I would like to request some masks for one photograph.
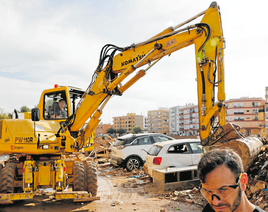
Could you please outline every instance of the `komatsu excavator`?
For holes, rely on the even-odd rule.
[[[46,90],[42,93],[38,107],[31,110],[31,119],[0,120],[0,159],[2,163],[1,170],[1,186],[0,203],[11,203],[15,200],[31,199],[38,189],[51,188],[55,191],[55,199],[72,199],[76,201],[91,201],[97,198],[97,175],[96,168],[93,162],[79,152],[85,147],[88,152],[94,148],[92,136],[99,122],[104,107],[113,95],[121,95],[138,80],[145,75],[148,70],[164,57],[190,45],[195,45],[195,50],[200,128],[200,134],[202,145],[209,149],[213,146],[224,146],[235,149],[242,156],[245,168],[249,166],[253,159],[260,150],[262,143],[257,139],[246,139],[239,132],[238,126],[225,124],[224,57],[225,40],[223,36],[222,24],[219,7],[216,2],[212,2],[209,8],[175,27],[168,28],[148,40],[122,48],[108,44],[101,49],[99,63],[92,77],[92,81],[86,91],[73,87],[59,86]],[[185,25],[202,16],[201,22],[187,26]],[[145,69],[137,70],[141,67],[147,65]]]

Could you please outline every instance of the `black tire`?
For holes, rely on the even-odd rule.
[[[92,161],[86,161],[86,166],[85,164],[86,172],[86,190],[90,193],[91,193],[93,197],[97,196],[98,183],[97,179],[97,169],[95,163]]]
[[[1,169],[1,192],[4,193],[14,193],[14,182],[15,176],[16,164],[12,163],[7,163],[5,167]]]
[[[75,161],[73,165],[73,190],[76,191],[84,191],[85,183],[85,171],[83,163],[80,161]]]
[[[125,165],[125,166],[128,171],[132,171],[134,169],[139,169],[141,165],[141,161],[136,157],[132,157],[128,158],[128,159]]]

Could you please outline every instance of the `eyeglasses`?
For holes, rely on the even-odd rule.
[[[204,188],[202,188],[202,184],[201,183],[199,188],[202,195],[207,199],[209,199],[211,197],[213,201],[213,196],[216,196],[219,200],[227,198],[232,192],[235,189],[239,186],[242,175],[242,172],[239,176],[238,180],[237,178],[237,183],[235,185],[231,185],[223,186],[218,189],[214,190],[215,192],[211,191],[213,190],[208,190]]]

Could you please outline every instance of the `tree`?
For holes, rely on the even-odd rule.
[[[27,106],[23,106],[20,108],[20,112],[29,112],[30,110]]]
[[[120,134],[118,135],[120,136],[126,133],[127,130],[125,129],[119,128],[121,129],[116,130],[116,133]]]
[[[0,108],[0,119],[10,119],[10,117],[11,119],[10,114],[5,113],[4,110],[5,109]]]
[[[8,118],[11,119],[12,119],[12,113],[8,113]]]
[[[108,134],[115,134],[116,133],[116,129],[115,129],[111,127],[105,132]]]
[[[131,133],[133,134],[137,134],[142,132],[142,130],[139,126],[135,126],[134,128],[133,126]]]

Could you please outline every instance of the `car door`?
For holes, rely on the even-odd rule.
[[[191,147],[192,155],[191,153],[192,159],[192,161],[193,165],[197,165],[199,163],[201,156],[203,152],[203,150],[198,146],[201,146],[200,142],[191,142],[190,144],[189,142],[190,149]]]
[[[138,155],[143,159],[141,160],[145,161],[145,156],[146,158],[147,153],[152,146],[152,142],[153,143],[150,137],[151,136],[143,136],[145,137],[141,137],[137,139],[138,143]]]
[[[187,145],[186,143],[177,143],[179,144],[174,144],[169,147],[166,154],[167,154],[167,157],[163,158],[163,160],[162,162],[165,167],[173,167],[171,166],[178,167],[183,167],[192,165],[192,162],[191,151]]]

